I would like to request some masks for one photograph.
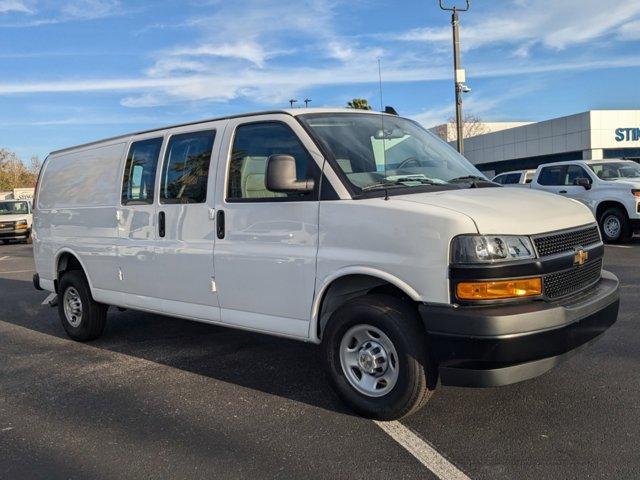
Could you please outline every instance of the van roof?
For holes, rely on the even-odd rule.
[[[65,152],[123,138],[175,128],[216,121],[247,117],[270,114],[287,114],[295,117],[303,114],[326,113],[358,113],[381,114],[381,112],[366,110],[358,110],[346,108],[292,108],[286,109],[270,110],[216,117],[178,124],[171,125],[119,135],[111,137],[52,151],[49,155],[56,155]]]

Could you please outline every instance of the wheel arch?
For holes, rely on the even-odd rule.
[[[320,343],[324,329],[332,313],[348,300],[365,295],[373,291],[385,293],[394,296],[409,299],[416,302],[421,301],[420,294],[411,286],[393,275],[383,271],[369,267],[349,267],[340,270],[325,278],[314,299],[309,335],[310,340],[316,343]]]
[[[60,277],[64,273],[73,270],[81,270],[84,274],[93,295],[93,286],[86,267],[80,256],[70,248],[66,247],[59,250],[54,257],[54,285],[57,294]]]
[[[597,205],[596,210],[596,219],[599,223],[602,215],[608,208],[617,208],[622,210],[625,214],[628,219],[629,217],[629,213],[626,207],[622,202],[615,200],[604,200]]]

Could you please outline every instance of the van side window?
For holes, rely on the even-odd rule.
[[[566,166],[559,165],[557,166],[546,167],[541,170],[538,180],[539,185],[551,186],[559,186],[565,184],[565,178]]]
[[[132,143],[128,155],[123,178],[122,199],[122,205],[133,204],[152,204],[154,200],[154,190],[158,158],[162,144],[163,137],[145,140]]]
[[[206,201],[209,170],[213,145],[215,137],[215,131],[203,131],[173,135],[168,142],[162,174],[160,197],[160,201],[165,204],[174,203],[202,203]]]
[[[227,191],[227,200],[234,201],[283,198],[304,200],[313,198],[314,194],[284,193],[268,191],[265,185],[265,171],[268,157],[275,154],[291,155],[295,158],[298,180],[306,179],[313,170],[314,161],[293,131],[283,123],[277,122],[261,122],[242,125],[236,129],[230,161]]]
[[[501,175],[503,174],[496,176],[493,180],[493,182],[501,184],[504,184],[506,175]]]

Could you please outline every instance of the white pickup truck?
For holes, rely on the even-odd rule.
[[[610,243],[622,243],[630,240],[634,232],[640,231],[640,166],[634,161],[619,159],[609,160],[580,160],[554,163],[542,165],[537,169],[530,188],[555,193],[577,200],[587,205],[593,212],[599,224],[604,241]]]

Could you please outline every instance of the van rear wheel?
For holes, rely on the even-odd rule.
[[[94,301],[92,297],[88,283],[84,274],[78,270],[66,272],[60,281],[59,291],[58,311],[63,327],[71,339],[82,342],[93,340],[101,336],[105,328],[108,306]]]
[[[426,338],[415,309],[395,297],[383,295],[368,295],[348,301],[333,314],[325,330],[323,342],[325,361],[331,383],[342,400],[361,416],[382,420],[392,420],[407,416],[422,408],[433,392],[432,384],[426,349]]]

